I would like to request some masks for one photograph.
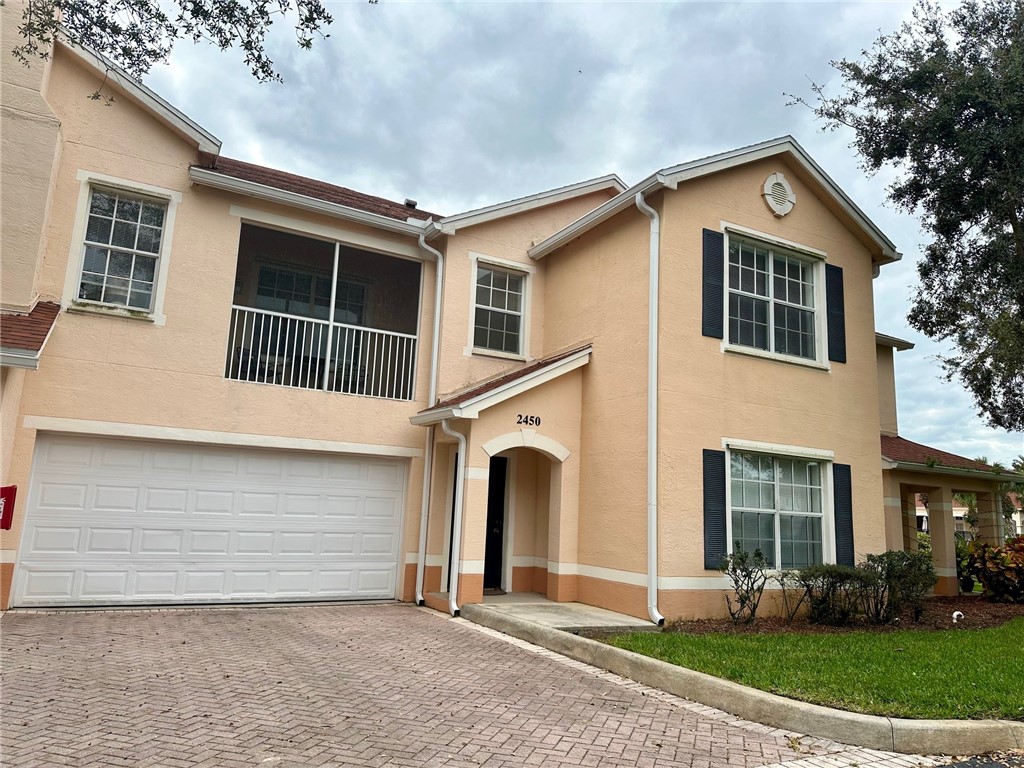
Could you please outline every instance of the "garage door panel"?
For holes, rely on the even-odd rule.
[[[16,605],[105,604],[123,602],[197,602],[250,600],[394,597],[397,580],[405,469],[402,462],[380,459],[76,437],[38,436],[29,504],[12,601]]]

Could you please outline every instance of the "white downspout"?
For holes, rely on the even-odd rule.
[[[449,611],[452,616],[459,616],[459,608],[457,600],[459,570],[461,566],[462,544],[461,532],[463,513],[465,480],[467,457],[467,440],[465,435],[451,429],[448,419],[444,419],[440,422],[443,431],[458,441],[458,462],[454,493],[454,505],[452,527],[452,547],[454,551],[450,553],[451,561],[449,584]]]
[[[429,426],[425,440],[421,510],[418,541],[415,598],[417,605],[424,605],[424,574],[426,554],[427,530],[432,474],[433,447],[435,427]],[[433,322],[428,396],[427,407],[434,407],[437,398],[439,342],[442,304],[444,269],[444,257],[441,252],[426,243],[425,235],[421,234],[418,241],[421,249],[432,255],[436,258],[434,315]]]
[[[647,430],[647,570],[648,610],[651,621],[660,626],[664,624],[665,619],[658,609],[658,484],[657,479],[658,457],[658,372],[660,219],[656,211],[647,205],[642,192],[638,192],[635,197],[635,204],[640,211],[650,218],[649,275],[649,316]]]

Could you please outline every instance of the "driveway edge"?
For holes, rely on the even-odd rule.
[[[802,702],[765,692],[528,621],[470,604],[461,608],[460,615],[468,620],[674,695],[728,712],[746,720],[861,747],[912,754],[976,754],[1024,747],[1024,723],[999,720],[970,721],[954,720],[912,720],[859,714]]]

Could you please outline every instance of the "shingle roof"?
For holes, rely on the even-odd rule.
[[[409,218],[424,220],[430,218],[441,219],[439,215],[382,198],[366,194],[325,182],[225,157],[217,157],[211,166],[200,165],[196,166],[230,177],[337,204],[403,221]]]
[[[29,314],[23,315],[4,313],[0,316],[0,346],[11,349],[28,350],[36,353],[41,349],[60,310],[60,303],[39,301]]]
[[[438,409],[451,407],[463,404],[479,396],[494,390],[506,384],[522,378],[538,370],[558,362],[584,350],[589,349],[591,345],[587,344],[566,351],[560,352],[539,360],[517,369],[503,373],[474,385],[467,389],[444,398],[435,406],[426,410],[432,411]]]
[[[914,442],[898,436],[881,435],[881,452],[883,456],[893,461],[979,471],[996,472],[996,468],[984,463]]]

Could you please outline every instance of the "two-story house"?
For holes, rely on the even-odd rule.
[[[790,136],[659,171],[628,190],[614,174],[462,214],[442,216],[326,183],[222,157],[219,141],[160,97],[89,53],[58,44],[45,65],[3,67],[3,276],[0,326],[3,484],[18,487],[11,529],[0,532],[0,595],[4,606],[207,603],[398,598],[453,611],[494,591],[529,591],[651,618],[720,615],[726,583],[716,566],[734,547],[761,548],[780,569],[855,558],[890,547],[913,546],[913,494],[928,487],[934,511],[955,483],[992,495],[999,477],[983,466],[960,466],[896,437],[892,351],[905,343],[874,334],[872,280],[899,255],[892,244]],[[994,538],[999,517],[987,507]],[[939,546],[940,568],[953,565]]]

